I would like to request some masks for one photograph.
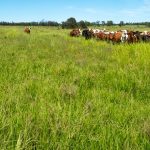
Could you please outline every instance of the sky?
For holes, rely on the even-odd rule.
[[[112,20],[117,23],[121,21],[130,22],[135,22],[150,21],[150,0],[0,0],[0,21],[18,22],[27,21],[39,21],[43,20],[48,21],[48,20],[60,22],[67,20],[70,17],[75,17],[77,21],[83,20],[95,22],[93,21],[103,21]]]

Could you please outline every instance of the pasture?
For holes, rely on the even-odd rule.
[[[52,149],[56,150],[69,150],[73,149],[78,150],[82,149],[95,150],[146,150],[150,149],[150,57],[150,43],[120,44],[113,45],[103,41],[97,41],[93,39],[87,40],[81,37],[77,38],[73,38],[69,36],[70,30],[57,30],[56,28],[42,27],[32,27],[31,35],[25,34],[22,27],[7,27],[1,26],[0,29],[0,149],[5,150],[48,150]],[[139,27],[139,30],[148,30],[143,27]],[[116,27],[110,27],[111,30]],[[129,28],[136,28],[134,27],[126,27]]]

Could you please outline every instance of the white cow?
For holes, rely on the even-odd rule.
[[[128,36],[127,32],[128,34],[127,30],[120,30],[122,31],[121,42],[124,43],[128,40]]]

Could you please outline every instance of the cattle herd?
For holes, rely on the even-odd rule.
[[[114,44],[115,43],[128,43],[145,42],[150,42],[150,32],[144,31],[145,32],[135,31],[124,30],[114,31],[116,32],[112,31],[106,31],[104,28],[103,30],[97,29],[82,29],[84,30],[78,29],[74,29],[70,32],[70,36],[73,37],[77,37],[82,36],[87,40],[92,38],[96,38],[95,39],[104,41],[111,42]],[[25,33],[30,34],[31,32],[31,28],[27,27],[25,27],[24,30]]]
[[[106,31],[104,28],[103,30],[97,29],[85,29],[81,31],[80,29],[75,29],[71,31],[70,34],[71,37],[77,37],[81,36],[85,37],[86,40],[93,38],[97,38],[96,39],[105,41],[114,43],[128,43],[145,42],[150,42],[150,32],[144,31],[145,32],[135,31],[121,30],[117,31],[113,32],[115,31]]]

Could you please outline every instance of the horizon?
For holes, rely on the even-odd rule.
[[[141,24],[142,25],[144,23],[150,23],[150,21],[146,21],[136,22],[126,22],[122,20],[118,21],[120,22],[115,22],[112,20],[99,20],[90,22],[91,21],[85,20],[80,20],[76,22],[79,23],[81,21],[93,23],[96,23],[98,21],[100,22],[99,25],[103,25],[102,24],[103,21],[107,24],[107,21],[112,21],[114,26],[115,25],[121,24],[119,23],[123,21],[124,24],[128,25],[129,24],[133,24],[133,25],[137,23],[137,24]],[[22,23],[33,23],[31,22],[39,23],[43,21],[44,22],[49,22],[47,21],[55,22],[59,24],[61,24],[66,21],[68,21],[66,20],[70,18],[74,18],[74,17],[70,17],[68,18],[65,20],[61,22],[59,22],[51,20],[44,20],[44,19],[40,21],[19,21],[21,22],[17,21],[19,22],[11,21],[1,21],[0,19],[0,23],[4,23],[2,22],[6,23],[4,22],[12,24],[13,23],[17,23],[15,24]]]
[[[68,18],[73,17],[78,21],[82,20],[87,21],[93,22],[100,21],[106,21],[111,20],[115,23],[119,23],[120,21],[129,22],[149,22],[150,20],[150,1],[148,0],[116,0],[115,2],[111,0],[102,1],[94,0],[96,1],[92,2],[89,0],[85,1],[87,2],[82,2],[78,0],[74,1],[64,0],[63,1],[59,0],[54,1],[46,0],[44,2],[41,0],[28,0],[24,1],[16,0],[3,0],[1,1],[0,12],[0,21],[11,22],[40,22],[41,20],[48,21],[55,21],[59,23],[63,22],[61,21],[66,21]]]

